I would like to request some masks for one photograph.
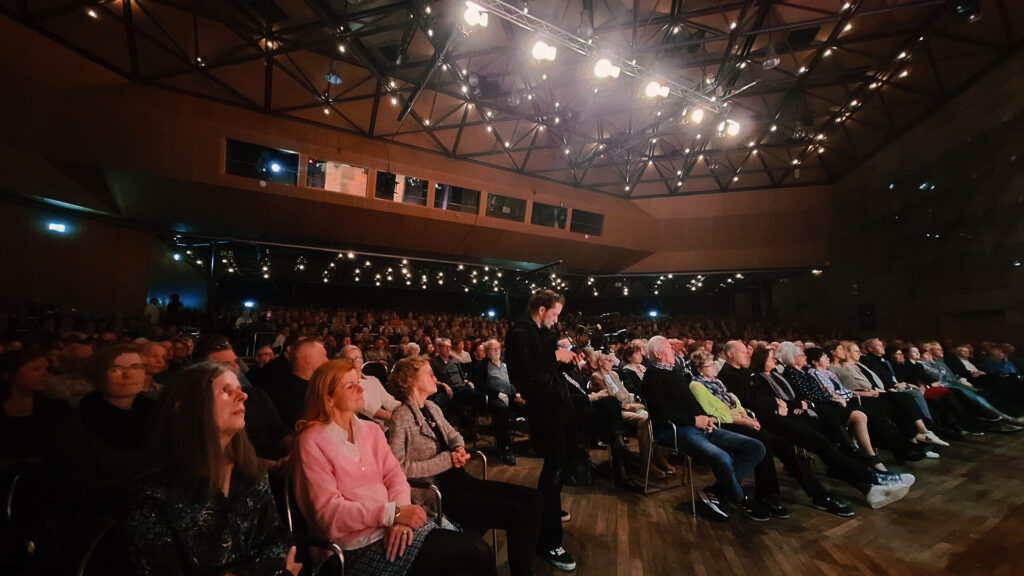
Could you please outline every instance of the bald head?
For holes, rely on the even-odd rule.
[[[301,378],[305,380],[309,380],[315,370],[328,361],[326,350],[324,346],[321,342],[314,340],[302,340],[296,344],[293,350],[293,373]]]
[[[727,364],[735,368],[740,368],[748,366],[750,357],[747,346],[742,342],[737,340],[727,341],[723,348],[723,356]]]

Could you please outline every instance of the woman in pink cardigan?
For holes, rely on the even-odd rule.
[[[494,562],[490,548],[478,537],[439,527],[427,519],[423,508],[411,503],[409,485],[381,430],[376,424],[358,419],[355,414],[363,406],[363,391],[359,384],[359,373],[351,360],[335,360],[323,365],[314,373],[307,386],[304,416],[297,424],[298,449],[295,455],[295,486],[297,503],[315,535],[336,541],[345,551],[346,573],[360,575],[494,574]]]

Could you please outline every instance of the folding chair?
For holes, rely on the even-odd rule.
[[[689,484],[691,493],[691,514],[696,517],[696,500],[695,489],[693,480],[692,457],[678,446],[677,426],[673,423],[669,422],[672,428],[673,433],[671,445],[656,442],[653,433],[653,425],[649,419],[646,424],[646,433],[651,437],[651,450],[648,455],[646,462],[644,476],[644,495],[659,492],[665,489],[648,490],[649,477],[653,454],[655,447],[659,446],[670,451],[672,453],[680,455],[684,457],[686,462],[686,471],[683,477],[683,484]]]

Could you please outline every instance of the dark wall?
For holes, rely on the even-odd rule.
[[[119,312],[140,314],[145,303],[145,284],[153,238],[151,234],[73,215],[59,210],[49,210],[0,199],[0,261],[3,270],[0,274],[0,300],[12,304],[31,302],[54,304],[63,303],[107,314]],[[67,225],[67,233],[61,234],[46,231],[49,221]]]

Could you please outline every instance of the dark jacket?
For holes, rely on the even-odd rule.
[[[736,368],[725,362],[720,370],[717,377],[724,383],[729,391],[736,395],[742,405],[753,410],[753,409],[748,403],[751,378],[751,371],[747,368]]]
[[[879,377],[886,389],[890,389],[900,382],[896,376],[890,360],[881,356],[877,356],[870,352],[864,354],[859,361],[866,366]]]
[[[643,392],[650,419],[656,428],[662,428],[671,422],[679,426],[695,426],[697,416],[706,414],[690,391],[688,381],[672,371],[654,366],[646,371],[643,383]]]
[[[506,358],[511,384],[528,398],[536,395],[545,387],[558,386],[559,390],[567,394],[563,383],[554,381],[553,377],[559,367],[554,353],[557,348],[557,334],[550,330],[537,325],[531,318],[527,318],[508,333],[505,340]]]

